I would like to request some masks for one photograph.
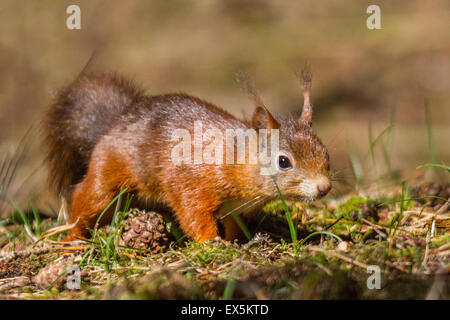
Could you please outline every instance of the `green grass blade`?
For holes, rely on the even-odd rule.
[[[225,206],[227,211],[230,212],[232,217],[238,225],[248,240],[252,240],[252,236],[250,232],[245,224],[239,216],[235,211],[235,208],[228,202],[229,201],[221,196],[220,195],[222,202],[223,202]]]
[[[296,255],[298,253],[297,238],[297,231],[295,227],[292,219],[292,215],[287,205],[276,181],[274,177],[272,177],[272,179],[274,183],[278,193],[281,201],[285,210],[285,212],[289,227],[293,246],[293,250]]]
[[[223,300],[228,300],[232,299],[234,293],[235,287],[235,283],[234,279],[230,278],[227,281],[224,291],[223,296]]]
[[[98,218],[95,224],[94,229],[94,233],[97,231],[100,221],[103,216],[112,205],[115,202],[126,192],[128,188],[124,188],[117,196],[116,195],[113,199],[105,208],[101,213]]]
[[[406,201],[407,202],[414,200],[419,200],[423,199],[432,198],[442,200],[450,203],[450,201],[448,201],[448,199],[438,196],[423,196],[421,197],[417,197],[407,198],[399,200],[386,201],[380,204],[378,204],[378,206],[382,206],[388,204],[392,204]]]
[[[328,235],[335,238],[341,242],[343,241],[340,237],[330,232],[326,231],[317,231],[312,233],[306,237],[300,242],[300,246],[302,246],[307,240],[316,235],[323,234]]]
[[[450,167],[445,165],[434,163],[428,163],[426,164],[420,165],[416,167],[416,170],[419,169],[426,167],[437,167],[442,168],[448,170],[449,174],[450,172]]]
[[[232,217],[238,225],[248,240],[251,240],[252,238],[250,231],[248,229],[245,224],[242,220],[238,215],[236,212],[232,212],[231,215]]]
[[[350,160],[352,167],[354,175],[355,175],[356,181],[359,186],[363,185],[364,181],[364,172],[361,163],[358,158],[356,154],[356,153],[351,150],[350,149],[349,154]]]
[[[431,115],[428,98],[425,97],[424,100],[425,113],[427,129],[428,143],[431,160],[432,163],[436,163],[435,151],[434,142],[432,131],[432,126]],[[432,167],[431,174],[432,178],[434,178],[434,170]]]

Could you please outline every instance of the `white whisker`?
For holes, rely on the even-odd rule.
[[[234,208],[223,215],[218,219],[222,219],[221,220],[233,213],[240,209],[247,209],[252,207],[264,200],[265,198],[261,196],[259,196],[255,198],[250,200],[235,208]]]

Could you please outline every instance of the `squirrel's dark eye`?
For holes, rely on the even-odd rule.
[[[292,168],[292,165],[289,159],[285,156],[279,156],[278,161],[279,159],[279,168],[285,170]]]

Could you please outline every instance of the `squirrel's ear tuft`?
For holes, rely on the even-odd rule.
[[[241,85],[241,87],[248,95],[253,102],[256,108],[253,114],[252,124],[255,129],[279,129],[279,124],[270,113],[265,106],[255,86],[250,78],[246,72],[241,70],[237,72],[236,77],[237,82]]]
[[[253,113],[252,124],[255,129],[279,129],[280,125],[266,108],[262,106],[258,106]]]
[[[304,101],[303,106],[302,112],[300,117],[299,120],[305,123],[310,126],[312,125],[312,121],[313,109],[312,105],[310,101],[310,93],[312,78],[312,74],[309,66],[307,64],[303,69],[301,73],[302,85]]]

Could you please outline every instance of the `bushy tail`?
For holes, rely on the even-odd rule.
[[[48,150],[47,161],[50,167],[49,176],[50,183],[55,187],[57,192],[68,199],[72,186],[79,182],[86,173],[90,157],[96,143],[103,134],[110,128],[112,121],[128,107],[142,98],[143,94],[141,90],[136,88],[131,82],[114,74],[92,74],[79,77],[74,83],[59,92],[55,102],[50,108],[44,120],[45,139]]]

